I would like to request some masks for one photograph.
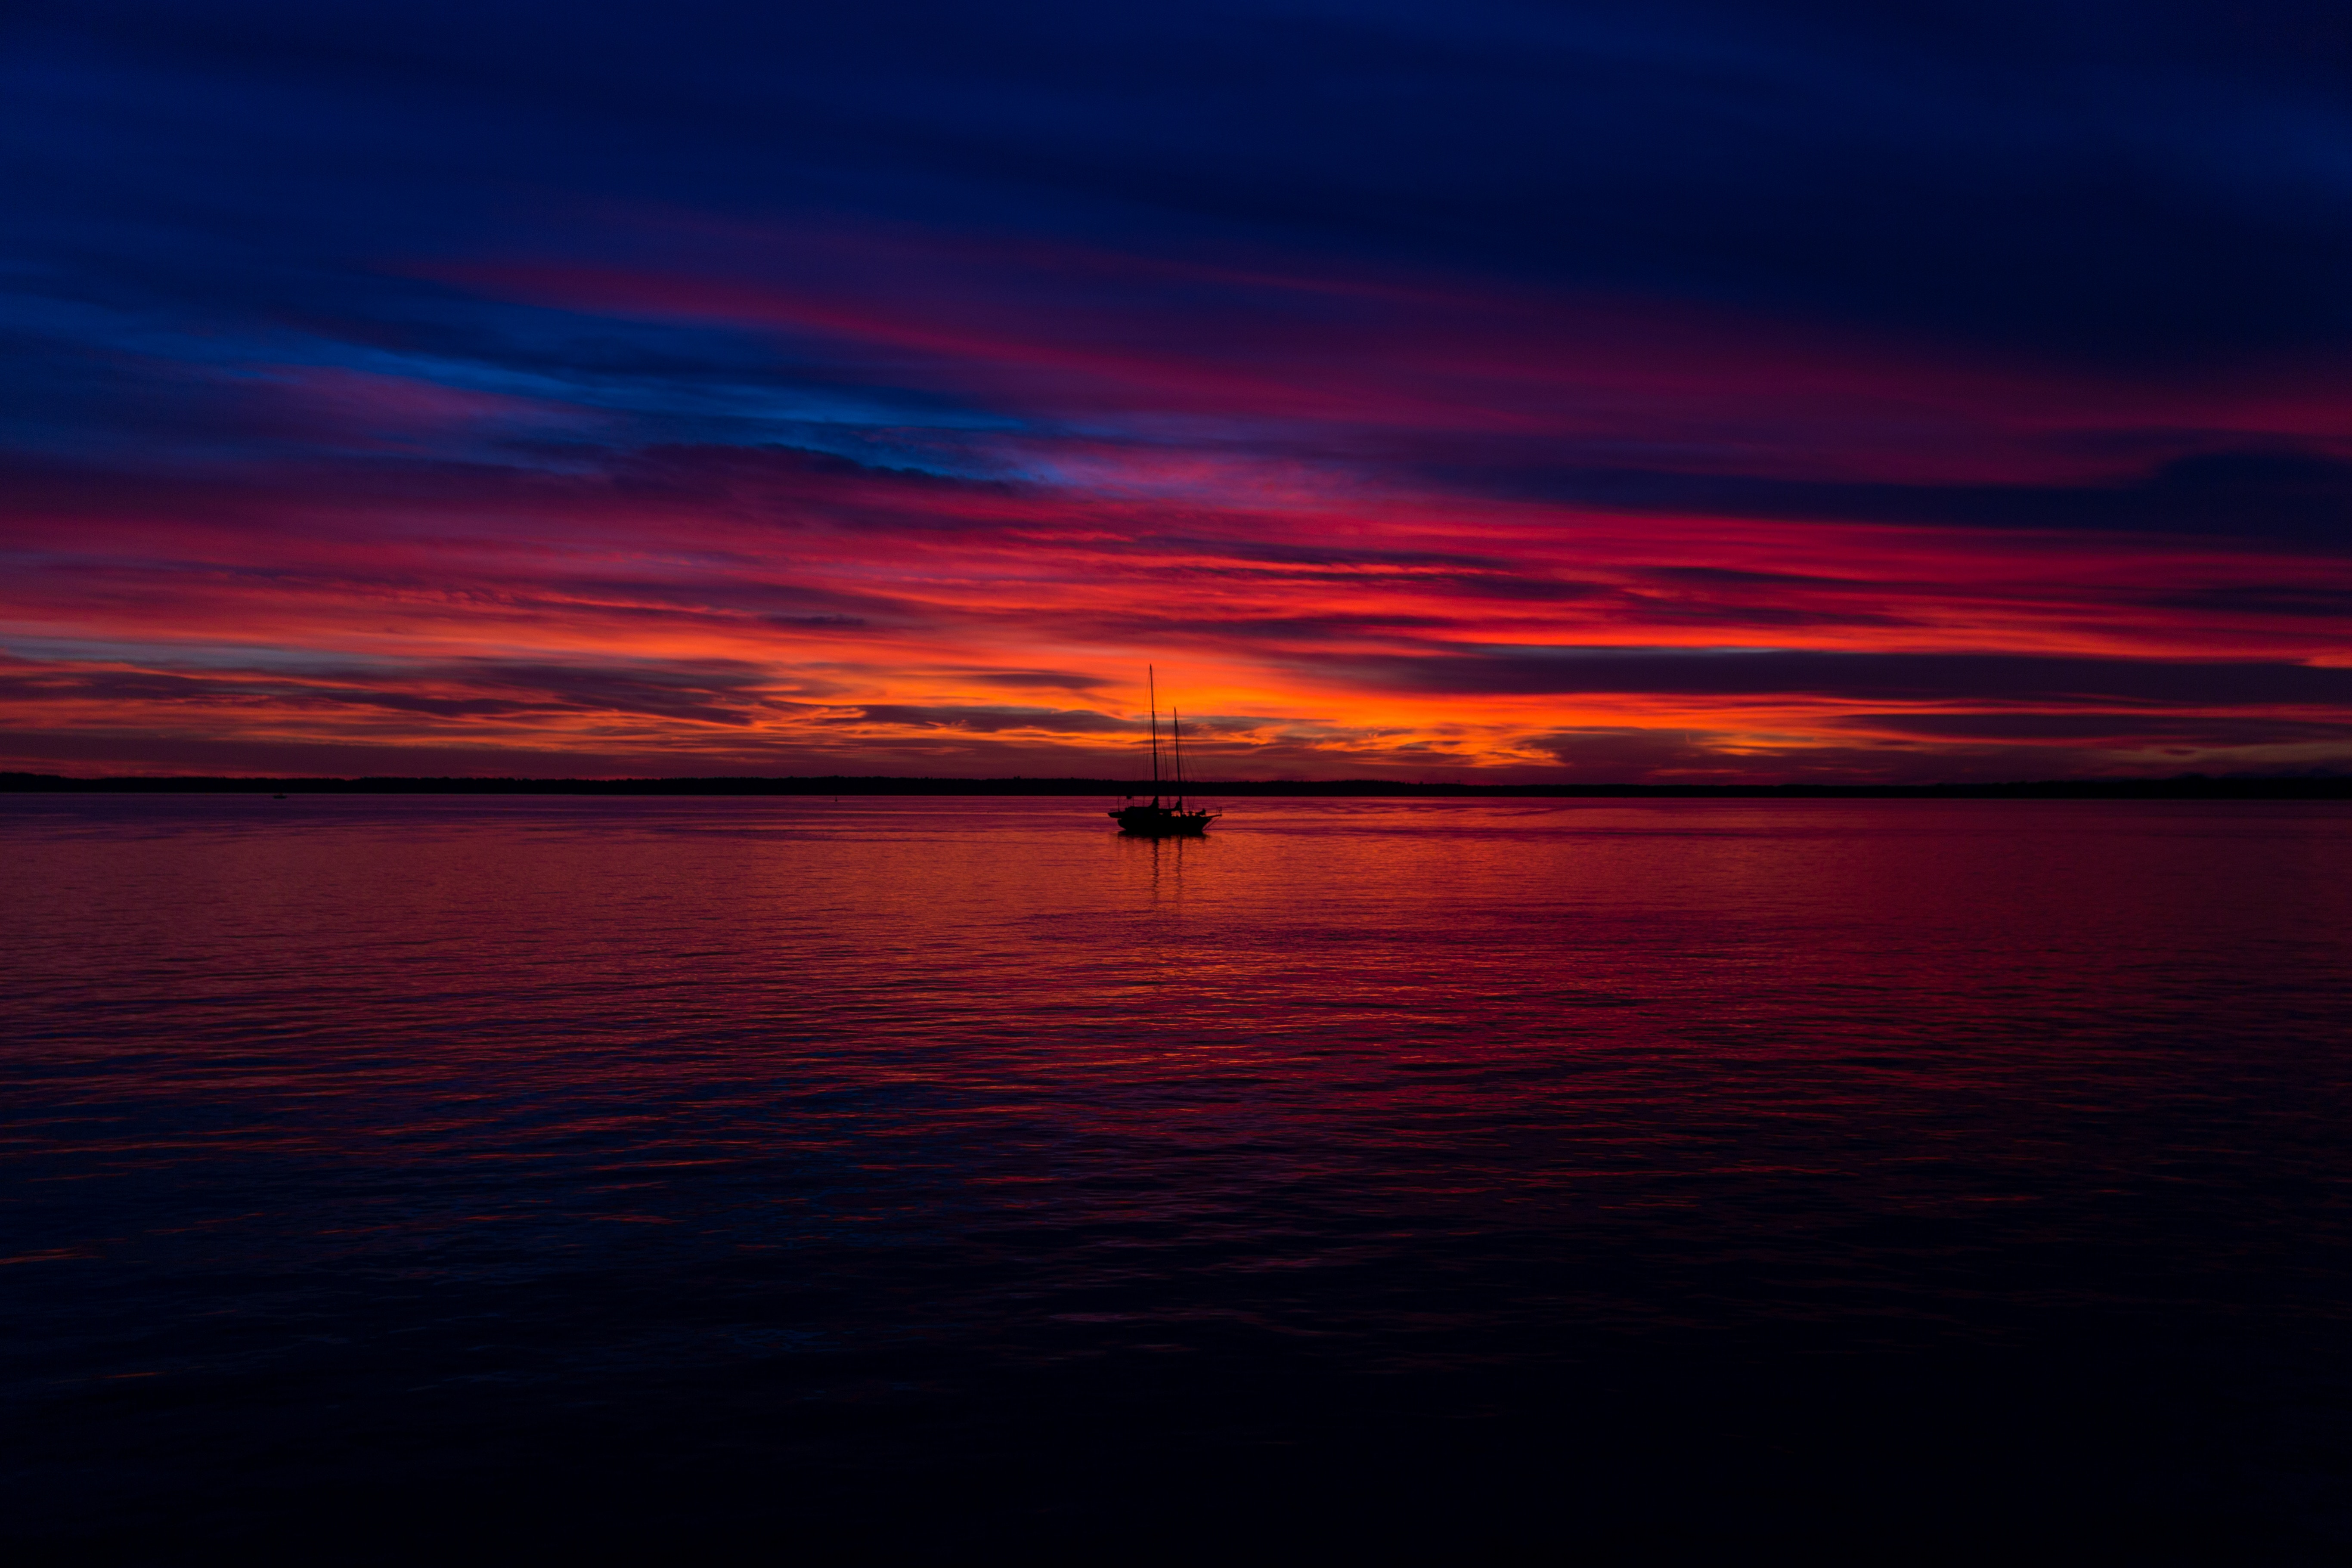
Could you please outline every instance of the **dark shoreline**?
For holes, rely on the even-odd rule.
[[[565,779],[375,776],[351,778],[180,776],[79,778],[18,772],[0,773],[0,793],[405,795],[548,795],[607,796],[950,795],[1096,796],[1152,793],[1150,781],[1004,778],[975,779],[871,776]],[[1864,784],[1473,784],[1374,780],[1195,782],[1187,793],[1212,797],[1532,798],[2352,800],[2352,777],[2221,778],[2187,775],[2152,780],[2032,781],[1917,785]]]

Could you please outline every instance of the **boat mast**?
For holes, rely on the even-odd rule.
[[[1181,812],[1184,805],[1184,776],[1181,760],[1181,717],[1171,704],[1171,738],[1173,745],[1175,784],[1177,793],[1176,807]]]
[[[1157,731],[1156,688],[1156,677],[1151,666],[1147,665],[1148,698],[1150,703],[1151,745],[1152,770],[1154,788],[1153,801],[1155,805],[1159,805],[1160,776],[1159,742]]]

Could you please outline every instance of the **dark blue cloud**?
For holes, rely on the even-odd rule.
[[[2191,745],[2219,747],[2319,742],[2340,743],[2352,738],[2352,722],[2308,721],[2230,715],[2069,711],[2065,712],[1903,713],[1856,715],[1843,721],[1851,728],[1923,737],[1938,741],[2084,742],[2116,746]]]
[[[759,215],[821,210],[1162,244],[1212,235],[1441,261],[1556,282],[1660,289],[2133,362],[2313,346],[2352,331],[2340,279],[2352,263],[2352,21],[2322,5],[1856,6],[1835,5],[959,5],[567,6],[415,3],[394,11],[248,0],[198,5],[90,1],[16,8],[5,76],[18,232],[93,289],[251,313],[375,314],[342,266],[353,258],[469,248],[620,203]]]
[[[14,702],[160,702],[193,715],[207,708],[249,708],[262,703],[284,708],[354,707],[443,718],[538,718],[617,715],[655,717],[738,727],[748,725],[757,713],[797,706],[774,700],[774,680],[763,672],[706,663],[698,668],[635,666],[562,667],[515,660],[308,670],[299,681],[279,671],[214,668],[200,672],[60,668],[0,656],[0,697]]]
[[[2107,531],[2280,540],[2327,549],[2352,548],[2352,462],[2308,450],[2273,448],[2214,452],[2174,458],[2124,482],[2069,485],[1840,482],[1752,475],[1623,468],[1445,470],[1441,477],[1453,485],[1599,509],[1814,521],[1873,521],[1971,528]]]
[[[1794,694],[1868,701],[1966,701],[2101,705],[2137,702],[2226,707],[2309,703],[2338,707],[2352,703],[2352,668],[2253,659],[2174,660],[2003,654],[1605,647],[1460,650],[1412,657],[1355,656],[1339,661],[1350,677],[1376,689],[1471,694],[1633,694],[1742,697]]]
[[[820,722],[837,725],[871,724],[992,733],[1009,731],[1040,731],[1057,734],[1126,734],[1144,731],[1145,724],[1089,710],[1061,710],[1012,706],[917,704],[865,704],[853,710],[826,716]]]

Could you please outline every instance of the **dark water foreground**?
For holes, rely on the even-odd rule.
[[[1087,802],[15,796],[0,804],[0,1254],[9,1447],[0,1535],[65,1556],[453,1557],[481,1549],[1070,1558],[1622,1557],[1790,1543],[1855,1560],[1968,1558],[2059,1544],[2118,1559],[2332,1561],[2352,1547],[2352,1261],[2347,1241],[2352,807],[2331,802],[1241,802],[1207,841],[1125,842]]]

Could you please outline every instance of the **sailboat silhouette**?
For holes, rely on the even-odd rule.
[[[1147,679],[1150,712],[1153,794],[1150,804],[1130,804],[1107,815],[1118,823],[1122,833],[1144,837],[1200,836],[1219,814],[1186,807],[1181,745],[1181,719],[1172,706],[1171,729],[1174,796],[1172,805],[1163,803],[1160,742],[1156,702],[1156,672],[1148,665]]]

